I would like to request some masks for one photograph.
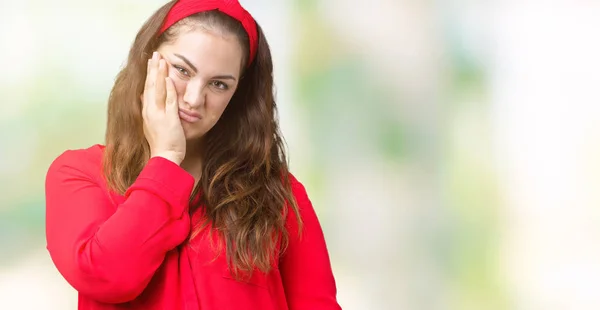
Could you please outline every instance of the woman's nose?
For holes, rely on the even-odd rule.
[[[191,81],[187,84],[184,95],[183,100],[186,104],[193,108],[196,108],[204,104],[205,99],[205,95],[204,88],[201,83],[195,81],[193,82]]]

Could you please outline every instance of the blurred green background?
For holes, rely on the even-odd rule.
[[[594,1],[540,3],[536,1],[448,1],[248,0],[241,1],[263,27],[273,51],[281,127],[288,145],[292,172],[305,184],[321,220],[331,254],[340,303],[345,310],[428,309],[488,310],[503,309],[600,309],[600,261],[600,163],[600,36],[600,2]],[[0,101],[0,309],[76,309],[76,292],[58,275],[44,247],[44,177],[50,162],[66,149],[77,149],[103,142],[107,95],[139,27],[164,1],[108,0],[100,2],[23,0],[19,2],[0,0]]]

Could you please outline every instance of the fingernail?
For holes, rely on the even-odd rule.
[[[152,58],[155,60],[158,58],[158,53],[159,52],[155,51],[154,50]]]

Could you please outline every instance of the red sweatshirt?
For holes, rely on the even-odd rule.
[[[224,253],[215,259],[215,253],[206,236],[201,235],[188,242],[191,224],[200,219],[200,213],[189,216],[188,201],[193,189],[194,178],[179,166],[163,158],[152,158],[123,197],[108,190],[101,171],[102,145],[96,145],[87,149],[65,151],[50,165],[46,180],[46,226],[47,248],[56,267],[66,280],[79,292],[78,299],[79,309],[90,310],[110,309],[261,310],[341,310],[336,300],[336,288],[322,230],[303,185],[291,176],[293,193],[296,198],[304,224],[301,239],[297,233],[297,222],[292,211],[286,220],[290,238],[289,247],[273,269],[267,274],[255,270],[251,279],[245,282],[234,280],[228,270]]]

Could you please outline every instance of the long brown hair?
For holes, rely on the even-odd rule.
[[[110,189],[121,194],[133,183],[149,159],[150,155],[148,144],[144,136],[140,96],[143,92],[147,61],[160,45],[173,39],[185,27],[201,24],[236,35],[246,52],[243,75],[236,91],[220,119],[204,137],[201,157],[203,161],[203,171],[201,179],[194,191],[202,193],[199,205],[191,206],[192,211],[200,205],[205,208],[205,221],[193,226],[191,238],[207,227],[221,236],[222,244],[225,248],[229,266],[237,278],[241,273],[252,272],[255,268],[268,273],[275,260],[287,246],[288,236],[285,226],[290,207],[300,224],[301,220],[288,177],[288,167],[282,138],[278,127],[273,89],[272,61],[269,46],[259,25],[257,56],[248,68],[248,37],[240,23],[234,19],[217,11],[202,12],[184,19],[159,36],[156,36],[165,16],[176,1],[171,1],[156,11],[140,29],[130,50],[127,62],[117,77],[109,98],[106,137],[106,147],[103,160],[103,171]]]

